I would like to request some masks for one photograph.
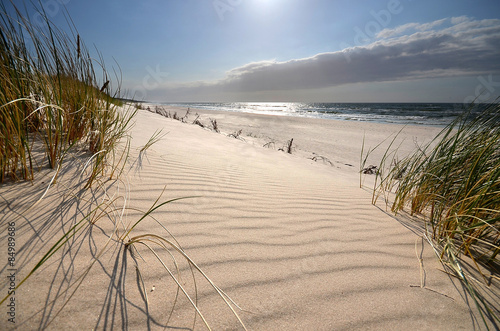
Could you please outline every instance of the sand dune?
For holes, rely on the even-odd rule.
[[[364,189],[359,188],[359,157],[363,136],[371,147],[399,130],[399,126],[202,111],[198,111],[204,121],[215,117],[223,130],[220,134],[141,110],[132,131],[132,165],[121,182],[108,182],[109,194],[127,192],[128,211],[122,222],[133,223],[142,214],[134,209],[147,210],[166,188],[160,201],[182,197],[192,197],[170,203],[155,211],[154,217],[172,233],[188,255],[201,267],[203,271],[243,309],[238,313],[249,330],[316,330],[395,329],[430,330],[471,329],[478,326],[465,302],[463,289],[443,272],[431,248],[414,233],[383,209],[371,204],[370,175],[366,180]],[[87,329],[96,328],[163,329],[172,307],[176,287],[144,246],[138,248],[144,260],[137,258],[149,300],[147,310],[138,290],[138,280],[133,261],[121,244],[113,242],[91,270],[72,299],[50,325],[49,329]],[[81,267],[106,243],[106,235],[113,231],[112,222],[101,222],[80,242],[76,238],[61,263],[56,258],[16,292],[19,330],[43,328],[62,303],[48,304],[57,293],[68,299],[69,293],[62,293],[85,270]],[[17,240],[26,242],[24,268],[19,272],[25,275],[36,260],[56,237],[57,226],[49,220],[68,220],[73,211],[87,208],[73,204],[66,210],[58,199],[63,181],[59,181],[41,209],[31,210],[26,216],[32,227],[23,226]],[[214,330],[241,329],[236,319],[211,287],[197,275],[199,307]],[[9,219],[21,208],[30,204],[41,194],[44,184],[2,187],[2,219]],[[429,141],[440,129],[409,126],[401,136],[403,154],[415,148],[415,142]],[[173,329],[192,329],[193,310],[184,298],[180,298],[169,323]],[[164,229],[151,218],[134,228],[134,235],[145,233],[165,233]],[[137,148],[145,144],[154,131],[163,128],[168,135],[140,156]],[[192,294],[193,288],[187,264],[179,260],[183,284]],[[293,154],[278,152],[278,148],[292,137],[297,144]],[[226,136],[241,128],[244,141]],[[274,148],[261,147],[271,139],[275,141]],[[198,317],[195,329],[205,329]],[[329,161],[310,159],[319,154]],[[422,256],[424,269],[420,267],[418,256]],[[380,154],[376,151],[373,155],[374,163]],[[33,239],[41,233],[44,239]]]

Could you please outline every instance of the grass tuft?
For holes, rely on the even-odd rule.
[[[482,114],[471,121],[467,121],[465,116],[458,119],[440,133],[433,144],[433,148],[425,148],[395,164],[385,178],[385,184],[379,188],[386,190],[395,189],[395,198],[391,208],[394,213],[407,208],[411,214],[425,215],[432,228],[433,239],[443,243],[449,240],[464,254],[487,265],[494,262],[500,250],[500,105],[494,104],[484,110]]]
[[[424,220],[429,241],[438,253],[439,257],[462,282],[474,300],[484,321],[487,315],[492,321],[500,322],[500,316],[482,296],[476,286],[477,282],[464,270],[461,256],[465,256],[472,261],[471,265],[475,268],[484,285],[489,286],[492,280],[500,280],[500,140],[500,105],[496,103],[488,106],[474,119],[467,112],[441,131],[433,141],[410,156],[392,163],[387,173],[378,172],[377,176],[380,180],[373,195],[385,195],[390,192],[394,193],[391,209],[395,214],[404,210]],[[386,155],[378,169],[385,169]]]
[[[8,178],[15,180],[33,180],[35,164],[34,155],[42,146],[46,166],[56,170],[71,147],[85,148],[90,153],[96,155],[92,167],[92,175],[89,180],[89,186],[97,174],[102,172],[109,163],[113,148],[124,134],[132,113],[121,114],[117,107],[123,104],[111,92],[111,84],[102,59],[99,65],[102,70],[103,84],[97,77],[93,59],[78,34],[74,37],[69,36],[52,24],[42,9],[39,13],[45,23],[41,26],[32,24],[28,16],[22,14],[13,2],[7,3],[1,2],[0,7],[1,15],[0,26],[0,184]]]

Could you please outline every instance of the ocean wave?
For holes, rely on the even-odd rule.
[[[365,103],[307,103],[285,102],[222,102],[220,103],[163,103],[166,105],[212,110],[255,113],[262,114],[288,116],[293,116],[339,120],[402,124],[440,126],[445,126],[450,123],[458,116],[462,114],[466,111],[465,107],[461,105],[446,103]],[[482,107],[477,107],[472,110],[472,114],[481,112]]]

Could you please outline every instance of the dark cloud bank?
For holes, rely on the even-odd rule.
[[[297,59],[284,62],[270,61],[255,62],[230,70],[224,79],[212,82],[199,82],[174,86],[164,87],[160,93],[167,99],[171,96],[207,95],[211,93],[249,93],[261,91],[316,89],[354,83],[398,81],[426,78],[453,77],[500,73],[500,19],[476,20],[465,17],[457,17],[424,24],[411,23],[391,29],[384,29],[375,36],[370,44],[347,48],[337,52],[321,53],[308,58]]]

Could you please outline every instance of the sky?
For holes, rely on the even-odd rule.
[[[96,47],[106,60],[108,70],[119,67],[123,94],[134,99],[161,102],[213,102],[236,101],[329,102],[439,102],[490,101],[500,95],[500,0],[374,0],[370,1],[338,0],[59,0],[40,0],[52,22],[63,29],[67,27],[65,12],[69,13],[81,37],[89,48]]]

